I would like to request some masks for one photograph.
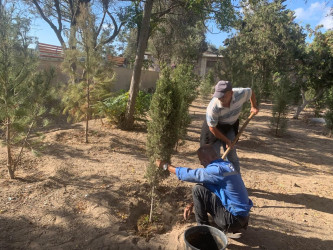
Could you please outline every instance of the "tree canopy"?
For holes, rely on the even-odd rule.
[[[226,59],[227,72],[226,77],[231,80],[237,85],[246,85],[258,88],[258,94],[268,96],[273,86],[273,74],[277,72],[288,74],[294,67],[296,60],[300,58],[302,49],[305,44],[305,35],[299,25],[294,22],[295,17],[293,12],[286,9],[281,0],[271,3],[265,1],[254,5],[244,11],[244,16],[238,27],[238,31],[236,35],[226,40],[225,44],[227,47],[223,53]]]

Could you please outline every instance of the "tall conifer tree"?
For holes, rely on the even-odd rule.
[[[98,39],[95,24],[95,17],[91,11],[91,8],[89,4],[81,4],[80,9],[80,14],[77,20],[77,27],[79,36],[70,40],[76,43],[75,50],[66,50],[65,61],[63,65],[64,70],[73,74],[71,65],[74,61],[82,70],[82,74],[81,77],[72,76],[73,79],[80,79],[78,83],[74,83],[69,85],[63,99],[65,106],[64,113],[69,113],[69,119],[76,121],[85,121],[85,142],[88,143],[89,121],[93,115],[93,105],[111,95],[111,88],[114,74],[113,72],[111,63],[103,55],[103,47],[98,46]]]
[[[31,37],[27,36],[30,26],[30,21],[15,14],[15,6],[8,7],[0,3],[0,111],[0,125],[5,133],[4,143],[7,149],[7,167],[11,179],[15,178],[15,173],[23,155],[23,150],[29,138],[30,133],[36,124],[37,118],[42,117],[46,110],[44,104],[47,97],[44,95],[46,90],[41,88],[48,86],[43,84],[44,80],[50,82],[50,78],[36,71],[37,67],[37,59],[28,47],[33,41]]]

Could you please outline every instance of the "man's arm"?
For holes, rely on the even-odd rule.
[[[232,147],[232,141],[229,139],[215,127],[210,127],[209,125],[209,129],[211,133],[213,133],[214,136],[219,139],[223,141],[227,144],[227,147]]]
[[[170,173],[176,174],[179,179],[185,181],[195,183],[206,183],[215,184],[219,182],[224,178],[220,175],[220,171],[216,168],[210,169],[210,171],[207,171],[207,168],[200,168],[194,169],[183,167],[176,167],[172,165],[167,163],[168,166],[167,169]],[[155,164],[156,164],[157,167],[163,168],[163,166],[166,162],[164,162],[160,160],[156,160]]]
[[[255,95],[253,89],[252,92],[250,99],[251,105],[251,112],[256,114],[260,111],[259,110],[257,106],[257,103]]]
[[[183,215],[184,219],[187,220],[191,217],[190,216],[193,212],[194,203],[193,202],[191,203],[185,207]],[[159,160],[156,160],[156,165],[159,167],[163,167],[164,164],[168,164],[167,170],[172,173],[175,174],[176,174],[176,169],[173,165],[163,162]]]
[[[164,164],[167,164],[168,165],[167,170],[171,173],[176,174],[176,167],[168,163],[164,162],[163,162],[160,160],[156,160],[156,164],[157,166],[162,168]]]
[[[184,219],[187,220],[191,217],[190,216],[193,212],[194,203],[193,202],[191,203],[185,207],[183,215]]]

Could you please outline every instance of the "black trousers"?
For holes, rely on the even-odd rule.
[[[202,146],[206,144],[212,144],[219,139],[217,138],[210,132],[207,122],[206,118],[202,125],[200,139],[200,146]],[[234,130],[235,135],[239,134],[238,133],[239,125],[239,119],[237,119],[237,121],[233,124],[232,125],[226,124],[218,124],[216,127],[221,133],[225,135],[227,134],[229,130]]]
[[[249,217],[243,217],[235,216],[225,209],[225,208],[222,204],[220,199],[213,193],[202,185],[198,184],[193,187],[192,193],[195,212],[195,217],[198,224],[202,224],[209,225],[208,217],[208,213],[211,215],[217,225],[222,231],[227,232],[236,232],[242,228],[246,228],[248,224]]]

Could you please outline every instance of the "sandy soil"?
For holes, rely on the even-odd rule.
[[[183,232],[189,227],[195,225],[194,219],[185,222],[182,218],[184,205],[191,200],[191,188],[193,184],[178,181],[174,175],[163,182],[156,192],[156,209],[155,217],[159,222],[154,233],[138,234],[138,218],[149,213],[150,197],[150,189],[145,181],[144,174],[147,161],[145,154],[146,131],[142,129],[130,132],[104,126],[98,121],[91,121],[90,144],[83,143],[82,123],[48,130],[42,143],[42,155],[36,159],[29,151],[25,156],[17,173],[18,179],[10,180],[5,166],[6,160],[5,147],[0,147],[0,249],[164,249],[169,250],[184,249]],[[238,153],[240,158],[242,175],[250,196],[254,203],[248,228],[238,240],[229,239],[228,249],[333,249],[333,139],[323,135],[324,128],[319,124],[309,123],[305,111],[300,120],[289,120],[289,131],[284,138],[273,137],[269,128],[270,104],[264,102],[261,106],[261,111],[250,123],[238,144]],[[192,121],[185,143],[179,147],[172,160],[172,164],[195,168],[200,167],[195,153],[199,143],[200,129],[207,103],[196,101],[191,107]]]

